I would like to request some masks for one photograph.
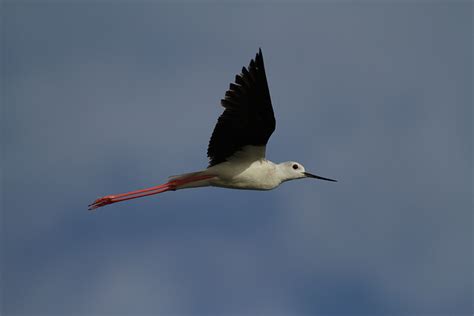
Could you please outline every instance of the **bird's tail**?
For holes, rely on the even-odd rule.
[[[201,187],[205,186],[209,186],[209,179],[215,177],[206,173],[205,171],[197,171],[199,172],[194,172],[177,175],[175,175],[168,177],[168,183],[173,183],[176,185],[175,190],[189,188]]]

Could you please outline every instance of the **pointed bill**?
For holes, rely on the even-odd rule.
[[[303,173],[306,177],[318,179],[327,181],[336,182],[338,181],[333,179],[323,177],[316,175],[306,172],[303,172]]]

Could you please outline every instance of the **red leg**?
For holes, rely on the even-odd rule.
[[[176,190],[177,187],[191,182],[203,180],[208,179],[214,177],[209,175],[197,175],[199,176],[188,177],[190,178],[179,179],[173,180],[167,183],[149,188],[133,191],[126,193],[109,195],[99,198],[89,205],[89,210],[94,210],[100,207],[115,203],[137,198],[152,195],[161,193],[172,190]]]

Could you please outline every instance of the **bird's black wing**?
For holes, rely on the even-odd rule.
[[[256,55],[255,60],[251,60],[248,68],[242,67],[242,73],[235,76],[235,83],[231,83],[229,89],[225,94],[225,98],[221,100],[221,104],[225,109],[223,113],[219,118],[212,134],[209,144],[207,152],[210,162],[209,167],[225,161],[231,156],[247,145],[260,146],[265,146],[274,130],[275,130],[276,124],[266,77],[263,58],[261,48]]]

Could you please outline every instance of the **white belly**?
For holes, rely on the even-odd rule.
[[[215,172],[219,176],[210,180],[210,185],[220,187],[239,189],[258,190],[270,190],[278,186],[282,182],[275,176],[276,166],[272,162],[265,160],[258,160],[250,163],[225,162],[207,169],[205,172],[211,174]]]

